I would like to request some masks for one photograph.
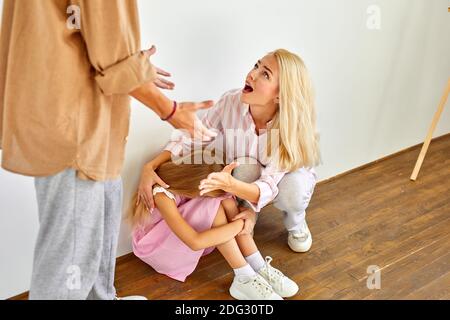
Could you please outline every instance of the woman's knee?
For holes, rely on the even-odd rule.
[[[284,211],[291,212],[302,212],[307,208],[312,197],[316,183],[316,180],[313,174],[306,170],[299,170],[285,175],[278,185],[279,189],[279,193],[275,202],[275,206]]]
[[[232,174],[234,178],[244,182],[249,183],[253,182],[259,179],[261,175],[262,168],[256,159],[248,157],[243,157],[235,159],[240,165],[234,169]]]

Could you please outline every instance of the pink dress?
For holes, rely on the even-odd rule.
[[[191,274],[195,269],[201,257],[212,252],[215,248],[213,247],[196,251],[192,250],[173,233],[156,207],[152,214],[152,218],[151,223],[144,227],[136,229],[132,235],[132,239],[133,251],[135,255],[148,264],[159,273],[164,274],[174,279],[184,282],[187,276]],[[215,218],[220,204],[222,200],[233,197],[230,193],[216,198],[210,197],[199,197],[191,199],[183,196],[175,195],[165,190],[166,194],[175,200],[179,211],[183,217],[197,232],[201,232],[210,229]]]

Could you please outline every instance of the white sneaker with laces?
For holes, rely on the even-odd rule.
[[[146,297],[142,296],[135,295],[133,296],[118,297],[116,296],[114,300],[149,300]]]
[[[250,276],[243,275],[234,277],[233,282],[229,290],[232,297],[238,300],[283,300],[283,298],[277,294],[266,280],[262,276],[257,273],[254,274],[256,275]]]
[[[258,272],[272,287],[275,292],[282,297],[285,298],[294,296],[298,292],[299,288],[298,285],[293,281],[287,277],[279,270],[270,265],[271,261],[272,261],[272,257],[268,256],[265,259],[266,262],[264,267],[259,270]]]
[[[296,252],[305,252],[309,251],[312,245],[312,236],[310,231],[306,222],[306,220],[304,220],[304,221],[300,226],[299,230],[291,231],[289,232],[288,239],[288,244],[291,249],[292,250]]]

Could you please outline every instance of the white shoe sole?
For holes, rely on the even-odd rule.
[[[292,293],[278,294],[283,298],[290,298],[296,295],[298,295],[296,294],[300,291],[299,287],[294,293]]]
[[[259,299],[254,299],[249,297],[243,293],[237,290],[232,286],[231,288],[230,286],[229,292],[232,297],[237,300],[257,300]],[[283,299],[280,295],[279,299],[267,299],[270,300],[283,300]]]
[[[230,287],[230,291],[229,289],[230,294],[234,299],[239,300],[252,300],[243,293],[237,290],[233,287]]]

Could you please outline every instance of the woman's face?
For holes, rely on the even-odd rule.
[[[272,105],[278,103],[279,81],[279,72],[277,60],[274,55],[270,54],[264,57],[256,63],[253,69],[248,73],[245,84],[243,91],[242,89],[241,101],[246,104],[263,106]]]

